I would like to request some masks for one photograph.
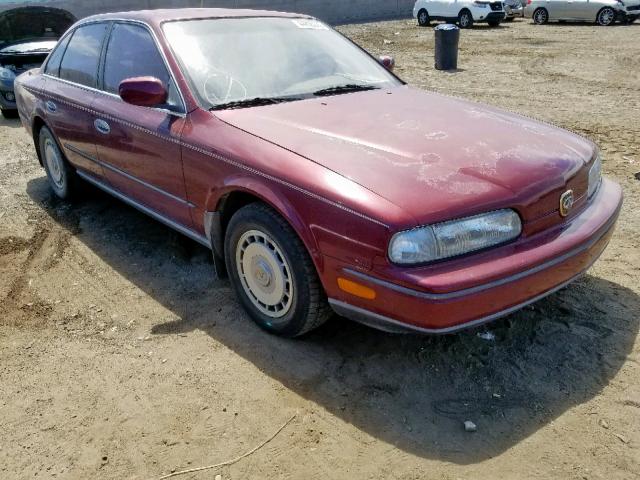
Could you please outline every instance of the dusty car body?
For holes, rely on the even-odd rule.
[[[601,254],[612,235],[622,201],[621,187],[602,176],[598,147],[573,133],[498,109],[411,88],[383,68],[380,63],[322,23],[301,15],[237,10],[200,10],[140,11],[91,17],[71,28],[42,68],[22,74],[16,81],[20,118],[31,135],[54,192],[65,199],[79,176],[213,250],[218,272],[227,271],[240,301],[254,321],[268,331],[287,336],[299,335],[321,324],[331,312],[389,331],[448,332],[490,321],[554,292],[584,273]],[[110,42],[116,42],[114,61],[127,70],[119,76],[110,74]],[[278,63],[256,48],[256,35],[277,52]],[[82,41],[81,55],[93,50],[82,63],[75,58],[74,35]],[[336,60],[315,55],[326,47]],[[131,60],[145,44],[141,62]],[[291,84],[294,75],[303,75],[302,82]],[[135,30],[136,42],[128,37]]]
[[[16,77],[26,71],[40,66],[57,43],[57,40],[75,20],[71,15],[66,12],[54,8],[40,7],[22,7],[0,13],[0,109],[5,116],[16,116],[16,108],[13,84]]]
[[[552,21],[572,21],[595,22],[603,26],[611,25],[617,21],[632,23],[640,16],[640,0],[528,0],[523,16],[533,19],[535,24],[542,24]]]

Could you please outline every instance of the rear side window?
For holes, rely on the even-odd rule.
[[[60,63],[65,52],[67,46],[72,35],[67,35],[62,41],[61,40],[50,55],[45,68],[45,73],[49,75],[55,76],[59,76]]]
[[[106,52],[103,81],[105,91],[117,94],[121,81],[128,78],[146,76],[155,77],[162,81],[169,91],[169,98],[167,103],[174,106],[178,105],[178,98],[177,91],[163,60],[151,35],[147,29],[138,25],[124,24],[114,24]]]
[[[107,27],[103,22],[99,24],[92,24],[80,27],[74,32],[65,52],[60,67],[60,78],[76,83],[96,88],[97,84],[97,70],[101,53],[102,45]]]

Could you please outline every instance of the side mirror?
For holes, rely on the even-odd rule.
[[[380,64],[384,66],[387,70],[392,71],[394,71],[393,70],[395,66],[395,59],[391,56],[380,56],[378,60]]]
[[[154,77],[137,77],[125,79],[119,84],[119,96],[127,103],[138,106],[147,107],[153,107],[167,103],[168,93],[164,84],[158,79]]]

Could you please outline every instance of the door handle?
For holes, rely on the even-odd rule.
[[[57,109],[57,107],[55,103],[51,101],[47,101],[45,105],[46,105],[47,110],[52,113],[55,113]]]
[[[94,122],[94,126],[98,132],[105,135],[110,133],[110,128],[109,124],[105,121],[101,119],[96,119]]]

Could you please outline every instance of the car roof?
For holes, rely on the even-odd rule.
[[[219,18],[274,17],[297,18],[295,17],[312,18],[307,15],[265,10],[237,9],[211,8],[184,8],[182,9],[161,9],[117,12],[94,15],[86,18],[80,23],[84,23],[101,20],[113,20],[120,19],[141,21],[146,23],[158,25],[167,21]]]

